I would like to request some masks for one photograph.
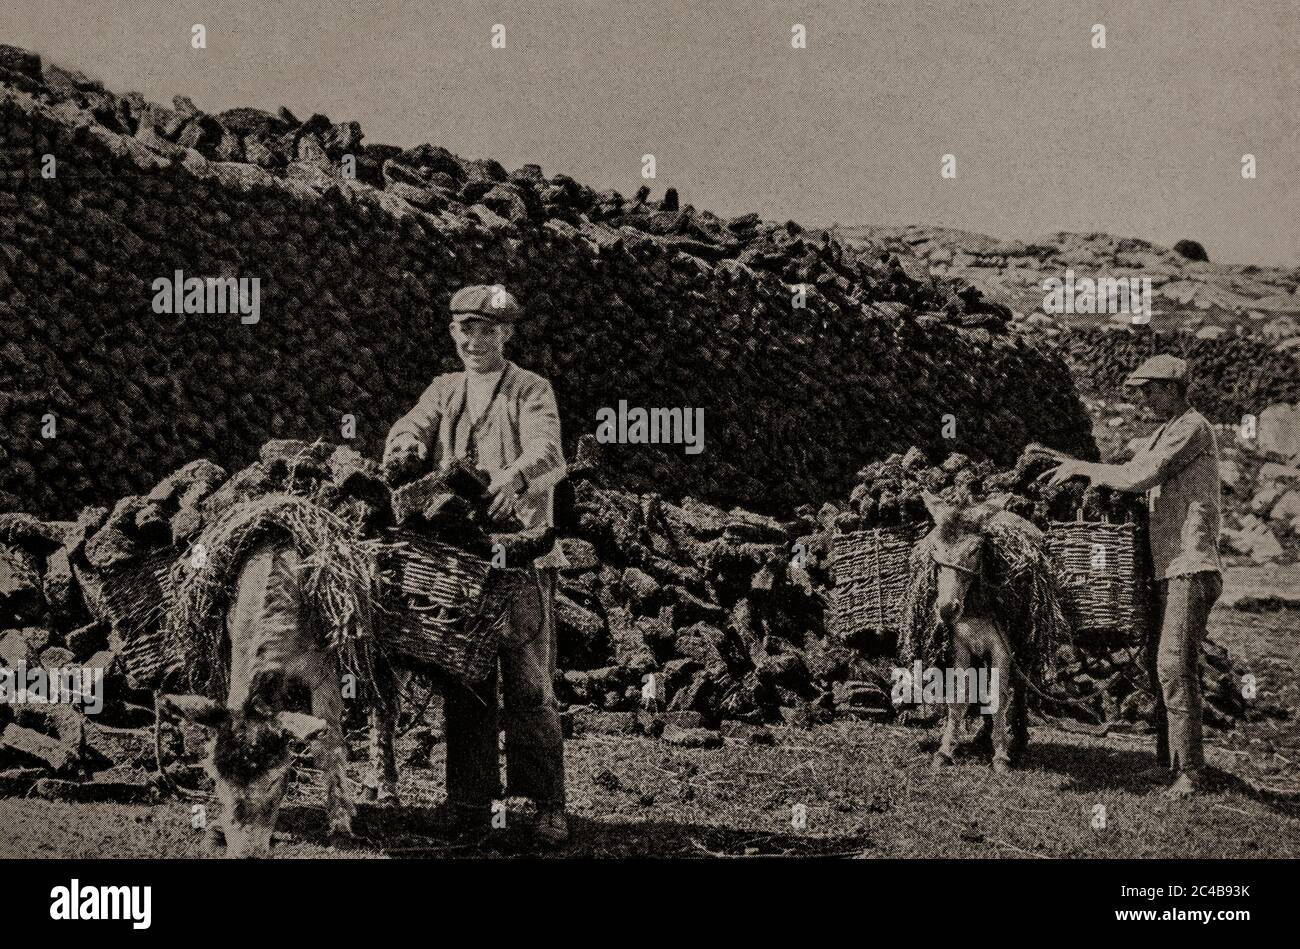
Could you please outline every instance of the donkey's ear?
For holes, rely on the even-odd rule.
[[[298,741],[307,742],[317,738],[329,728],[328,723],[319,717],[290,711],[282,711],[276,715],[276,723]]]
[[[928,491],[922,491],[922,498],[925,506],[933,521],[938,523],[943,515],[946,515],[952,512],[953,507],[944,502],[942,498]]]
[[[157,697],[158,709],[195,724],[210,728],[218,727],[229,719],[231,713],[225,706],[213,700],[198,695],[168,695],[164,694]]]

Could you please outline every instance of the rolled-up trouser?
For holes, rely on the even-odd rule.
[[[563,806],[565,799],[562,731],[553,686],[556,658],[556,638],[554,618],[555,570],[534,568],[535,583],[527,585],[515,599],[500,646],[499,675],[505,715],[505,749],[509,795],[534,799],[541,806]],[[498,744],[498,672],[494,672],[474,690],[460,683],[447,682],[444,701],[448,800],[460,805],[482,806],[501,796]]]
[[[1175,771],[1192,771],[1203,767],[1201,682],[1200,677],[1200,654],[1210,611],[1223,589],[1219,572],[1205,571],[1170,578],[1158,583],[1159,639],[1155,654],[1155,669],[1160,689],[1167,730],[1168,765]],[[1156,727],[1160,727],[1158,708]]]

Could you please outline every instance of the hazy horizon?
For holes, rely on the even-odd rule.
[[[811,224],[940,226],[1026,240],[1058,231],[1114,233],[1168,246],[1185,237],[1202,242],[1215,262],[1300,266],[1297,114],[1300,110],[1300,7],[1288,0],[1153,2],[883,2],[845,10],[828,3],[643,2],[628,4],[393,0],[214,5],[200,0],[120,0],[105,8],[71,0],[46,0],[38,6],[4,12],[0,40],[35,50],[52,63],[84,71],[118,94],[134,90],[163,105],[182,94],[210,113],[244,105],[360,122],[368,142],[404,146],[432,141],[466,157],[493,157],[510,169],[531,162],[599,189],[678,188],[682,201],[727,216],[749,212]],[[1105,23],[1108,49],[1090,49],[1090,26]],[[957,155],[957,180],[938,175],[943,153]],[[193,23],[207,27],[207,50],[189,47]],[[808,49],[790,48],[794,23],[807,25]],[[1241,179],[1240,158],[1256,155],[1258,179]],[[657,179],[641,179],[641,155],[656,155]],[[491,28],[505,24],[507,48],[491,49]]]

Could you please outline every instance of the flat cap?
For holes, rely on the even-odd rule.
[[[475,317],[506,323],[516,322],[521,316],[521,309],[516,299],[501,284],[495,285],[477,285],[467,286],[457,291],[451,298],[450,307],[453,318],[462,318]]]
[[[1138,367],[1126,380],[1126,384],[1131,386],[1140,385],[1146,382],[1156,380],[1186,381],[1188,377],[1188,367],[1185,360],[1166,354],[1161,354],[1149,358]]]

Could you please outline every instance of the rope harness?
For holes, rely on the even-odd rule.
[[[1020,667],[1008,648],[1008,660],[1013,673],[1032,692],[1040,698],[1054,704],[1072,707],[1093,714],[1087,703],[1104,694],[1117,681],[1129,674],[1131,669],[1137,665],[1131,651],[1124,665],[1090,693],[1079,698],[1071,698],[1054,696],[1040,689]],[[942,559],[932,548],[930,558],[941,567],[950,569],[966,575],[973,579],[979,577],[982,557],[980,546],[976,545],[963,564]],[[1138,680],[1128,678],[1129,683],[1149,694],[1153,694],[1151,689]]]

